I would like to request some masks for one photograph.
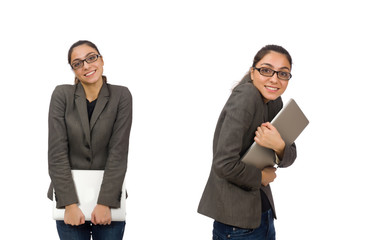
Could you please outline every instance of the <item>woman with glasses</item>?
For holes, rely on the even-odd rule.
[[[47,196],[52,199],[54,189],[58,208],[65,208],[64,221],[56,221],[57,228],[60,239],[90,239],[92,234],[94,240],[103,239],[122,239],[124,234],[125,222],[116,222],[111,219],[111,208],[119,208],[121,201],[121,191],[126,172],[130,131],[132,119],[132,97],[127,87],[108,84],[103,72],[104,61],[97,47],[91,41],[78,41],[71,46],[68,53],[68,61],[75,75],[75,85],[58,85],[52,94],[49,111],[49,145],[48,152],[49,174],[52,182]],[[97,202],[92,214],[90,222],[85,221],[85,216],[78,206],[78,200],[71,173],[71,169],[90,170],[104,170],[104,175]]]
[[[219,117],[214,136],[213,147],[213,159],[211,171],[198,208],[198,212],[214,219],[213,230],[213,239],[275,239],[275,232],[273,220],[276,216],[274,204],[269,184],[276,179],[276,168],[270,167],[259,169],[240,160],[255,140],[257,144],[274,150],[274,157],[279,167],[288,167],[293,163],[296,157],[296,144],[286,145],[277,130],[270,122],[283,106],[281,96],[286,89],[291,76],[292,59],[288,52],[280,46],[274,45],[267,45],[260,50],[254,58],[252,67],[243,79],[233,90]]]

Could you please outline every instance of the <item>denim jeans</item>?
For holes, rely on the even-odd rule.
[[[232,226],[228,225],[215,221],[214,223],[213,236],[213,240],[228,240],[226,239],[235,240],[275,240],[274,218],[272,210],[262,213],[261,219],[261,223],[259,227],[255,229],[245,229]]]
[[[112,221],[111,225],[94,225],[89,221],[85,222],[85,224],[77,226],[73,226],[65,224],[64,221],[56,221],[57,228],[60,240],[90,240],[91,236],[93,237],[93,240],[122,240],[124,232],[125,226],[125,221],[122,222]]]

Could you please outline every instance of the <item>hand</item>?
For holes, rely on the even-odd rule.
[[[77,205],[78,204],[72,204],[65,207],[64,220],[65,224],[68,224],[73,226],[77,226],[85,223],[85,216]]]
[[[267,167],[262,170],[262,178],[261,182],[263,186],[267,186],[269,183],[273,182],[276,177],[277,176],[275,172],[276,172],[277,169],[273,167]]]
[[[92,213],[91,220],[91,222],[95,225],[110,225],[111,223],[111,211],[109,207],[104,205],[97,204]]]
[[[254,141],[261,146],[264,147],[274,150],[279,158],[282,159],[285,147],[285,143],[277,130],[271,123],[267,122],[262,124],[258,127],[256,132],[255,133],[256,137],[255,135]]]

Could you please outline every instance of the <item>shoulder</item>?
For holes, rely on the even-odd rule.
[[[247,83],[242,83],[236,86],[233,90],[231,94],[227,103],[226,107],[230,109],[235,109],[239,111],[243,111],[253,113],[259,105],[263,105],[263,101],[260,93],[254,85],[250,82],[245,82]]]
[[[129,89],[127,89],[129,88],[124,86],[118,85],[116,85],[107,83],[108,88],[110,93],[113,94],[131,95],[131,93]]]
[[[54,92],[55,93],[63,92],[65,93],[69,93],[69,92],[73,94],[75,91],[76,87],[75,85],[67,84],[62,84],[64,85],[59,85],[55,87]]]
[[[107,86],[111,97],[116,97],[120,99],[127,99],[131,101],[132,100],[132,96],[130,91],[127,87],[119,85],[115,85],[107,83]]]
[[[107,83],[107,86],[110,92],[117,93],[123,93],[130,92],[128,88],[124,86],[120,85],[115,85]]]
[[[252,82],[244,82],[246,83],[241,83],[234,88],[232,93],[235,94],[241,95],[242,97],[249,98],[257,98],[257,99],[261,97],[259,92],[255,86],[254,86]]]
[[[59,97],[63,96],[74,95],[75,89],[75,85],[65,84],[61,85],[56,86],[52,94],[52,97]]]
[[[61,84],[63,85],[59,85],[55,87],[55,91],[68,91],[72,90],[72,92],[75,88],[75,85],[67,84]]]

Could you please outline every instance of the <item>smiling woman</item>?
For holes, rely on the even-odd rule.
[[[64,221],[56,221],[60,239],[82,239],[90,239],[91,234],[95,240],[108,238],[118,240],[123,238],[125,222],[112,221],[111,208],[121,208],[121,191],[127,168],[127,162],[130,132],[132,120],[132,97],[127,87],[106,84],[106,78],[103,74],[104,61],[97,47],[89,41],[79,41],[71,46],[68,55],[68,61],[75,73],[75,85],[58,85],[52,95],[49,112],[49,139],[48,154],[49,174],[52,182],[47,196],[52,199],[53,188],[55,193],[57,208],[65,208]],[[90,217],[91,221],[85,221],[85,216],[78,206],[78,199],[71,173],[71,169],[84,170],[104,170],[103,180],[101,185],[97,203]]]
[[[296,157],[296,148],[294,143],[286,145],[275,127],[270,122],[280,110],[283,104],[280,96],[284,93],[291,77],[291,69],[292,61],[290,56],[284,48],[276,45],[267,45],[256,54],[252,66],[241,82],[234,89],[222,111],[215,130],[213,146],[213,158],[211,171],[198,208],[198,212],[214,219],[213,239],[220,240],[231,238],[240,240],[249,239],[275,239],[274,219],[276,215],[272,194],[269,184],[276,179],[276,168],[270,167],[259,169],[252,165],[246,164],[240,160],[255,140],[258,145],[274,150],[273,158],[278,160],[278,167],[288,167],[293,163]]]
[[[94,101],[97,97],[98,91],[101,87],[103,83],[103,79],[106,81],[106,78],[103,78],[103,71],[104,62],[102,57],[96,45],[89,41],[78,41],[70,47],[68,55],[68,61],[72,68],[74,72],[75,76],[75,84],[81,82],[85,90],[89,91],[89,94],[87,94],[87,98],[90,102]]]
[[[250,71],[251,77],[254,85],[259,91],[263,97],[265,102],[276,99],[283,94],[287,87],[288,81],[291,77],[291,67],[292,61],[290,55],[285,53],[277,52],[273,50],[268,50],[269,49],[273,49],[278,50],[275,48],[271,48],[267,47],[267,52],[259,61],[253,63],[253,66]]]

